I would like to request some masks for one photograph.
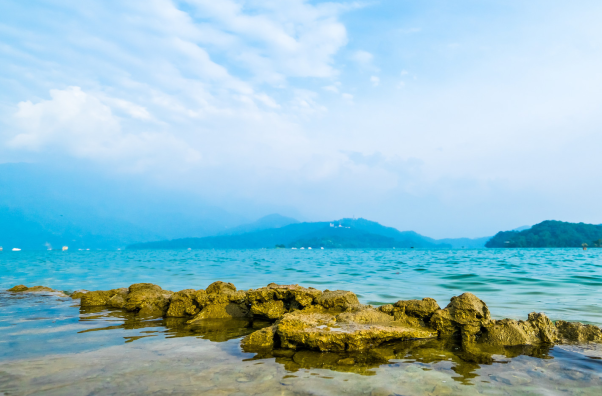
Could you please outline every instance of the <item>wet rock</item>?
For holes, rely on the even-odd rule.
[[[7,290],[10,292],[23,292],[28,290],[28,287],[24,285],[17,285]]]
[[[246,337],[241,341],[241,345],[243,349],[247,352],[255,352],[260,350],[269,349],[273,349],[275,345],[276,326],[274,325],[254,332]],[[289,354],[288,357],[292,356],[292,354]],[[283,357],[284,355],[279,356]]]
[[[85,294],[89,292],[88,290],[83,290],[83,289],[81,290],[77,290],[70,295],[71,298],[74,299],[81,299],[81,297]]]
[[[558,340],[557,329],[551,321],[544,313],[530,313],[527,321],[519,321],[508,319],[493,321],[491,325],[484,329],[481,337],[479,338],[478,343],[494,346],[509,346],[532,345],[543,343],[553,343]]]
[[[64,295],[64,293],[59,291],[56,291],[51,288],[43,286],[38,286],[28,287],[24,285],[17,285],[7,291],[11,292],[25,292],[29,293],[36,292],[52,292],[59,293]]]
[[[334,309],[345,310],[351,307],[360,305],[359,301],[356,295],[350,291],[346,291],[340,290],[333,291],[325,290],[322,295],[317,298],[315,302],[323,307],[327,309]]]
[[[162,289],[160,286],[149,283],[141,283],[131,285],[128,290],[129,292],[126,297],[126,301],[123,308],[131,312],[137,312],[142,315],[151,316],[163,316],[167,311],[169,307],[169,303],[173,292]]]
[[[109,299],[122,290],[123,289],[114,289],[106,291],[92,291],[85,293],[80,296],[81,301],[80,303],[82,307],[103,306],[108,305]]]
[[[228,282],[216,281],[208,286],[206,290],[207,295],[208,294],[220,294],[233,293],[237,291],[236,286],[235,288],[234,284]]]
[[[394,307],[399,309],[400,312],[408,316],[423,319],[429,319],[435,311],[439,310],[440,308],[436,301],[436,300],[427,297],[421,300],[401,300],[395,303]]]
[[[310,307],[318,297],[322,295],[321,291],[311,288],[305,288],[298,285],[280,285],[272,283],[267,286],[262,288],[249,290],[247,293],[247,303],[251,306],[251,311],[254,315],[273,320],[281,318],[285,313]]]
[[[556,321],[556,327],[558,331],[559,338],[564,342],[602,342],[602,331],[599,327],[592,325],[585,325],[579,322],[569,322],[561,320]]]
[[[538,331],[538,337],[541,342],[550,344],[558,342],[559,339],[558,334],[558,330],[554,323],[543,313],[537,313],[533,312],[528,315],[528,320]]]
[[[477,335],[483,327],[487,327],[491,325],[490,313],[485,303],[474,295],[470,293],[465,293],[461,295],[453,297],[446,308],[435,311],[432,315],[429,322],[430,326],[439,331],[440,335],[447,335],[458,334],[462,336],[463,342],[474,342]]]
[[[287,311],[284,304],[283,300],[271,300],[266,302],[253,304],[251,307],[251,314],[264,317],[268,319],[277,319],[282,317]]]
[[[283,348],[298,349],[310,349],[324,351],[356,351],[369,349],[388,341],[435,337],[437,332],[422,328],[412,328],[398,325],[394,322],[390,321],[385,324],[370,324],[353,322],[353,317],[349,315],[343,316],[339,322],[334,315],[326,313],[309,313],[297,311],[286,315],[276,324],[277,328],[276,333]],[[369,316],[365,312],[358,315],[361,320]],[[372,310],[380,315],[385,315],[378,311]]]
[[[197,291],[193,289],[186,289],[173,294],[168,310],[166,314],[167,317],[180,317],[193,316],[200,312],[199,305],[195,298]]]
[[[349,311],[342,313],[336,316],[337,323],[344,323],[367,324],[380,324],[385,325],[393,322],[393,317],[373,308],[364,306],[360,307],[353,308]]]
[[[126,304],[126,300],[129,293],[129,292],[128,288],[119,288],[121,289],[116,289],[114,290],[118,292],[115,294],[108,300],[107,305],[114,308],[124,308]]]
[[[248,309],[244,304],[230,303],[221,303],[219,304],[210,304],[205,307],[192,319],[188,323],[192,324],[205,319],[225,319],[248,318],[250,317]]]

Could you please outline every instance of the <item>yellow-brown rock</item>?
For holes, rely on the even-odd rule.
[[[129,289],[124,307],[127,311],[137,312],[142,315],[155,316],[161,316],[165,314],[169,307],[169,303],[173,292],[162,289],[160,286],[149,283],[132,284]]]
[[[170,303],[169,308],[166,314],[167,317],[180,317],[193,316],[200,312],[199,305],[195,298],[197,291],[193,289],[187,289],[175,293],[172,297]],[[206,293],[200,293],[200,295],[206,295]]]
[[[353,308],[346,312],[337,315],[336,318],[337,323],[375,324],[386,325],[394,321],[393,317],[371,307],[363,306]]]
[[[70,297],[73,299],[81,299],[81,297],[85,294],[89,292],[90,291],[86,290],[81,289],[83,290],[78,290],[72,293]]]
[[[276,324],[259,330],[247,336],[241,341],[241,345],[244,351],[249,352],[255,352],[260,350],[269,349],[273,349],[275,345]]]
[[[485,303],[474,295],[470,293],[465,293],[461,295],[453,297],[447,307],[443,310],[439,309],[432,314],[429,322],[430,326],[437,330],[443,335],[449,335],[457,333],[461,335],[464,342],[474,342],[477,335],[483,327],[488,327],[491,323],[490,313]]]
[[[128,288],[121,288],[119,289],[115,289],[113,290],[117,292],[108,300],[107,305],[114,308],[124,308],[127,301],[127,297],[129,293],[129,292]]]
[[[327,309],[344,310],[359,305],[359,301],[356,295],[350,291],[346,291],[340,290],[332,291],[326,290],[315,300],[316,304],[320,305]]]
[[[282,317],[287,311],[282,300],[271,300],[266,302],[253,304],[251,307],[251,313],[256,316],[260,316],[265,318],[274,320]]]
[[[80,300],[81,298],[81,306],[83,307],[100,306],[104,306],[108,305],[108,300],[120,291],[120,289],[112,289],[114,290],[102,291],[91,291],[81,295]]]
[[[250,317],[248,309],[244,304],[230,303],[222,303],[220,304],[210,304],[205,307],[192,319],[188,323],[192,324],[205,319],[225,319],[246,318]]]
[[[592,325],[585,325],[579,322],[567,322],[559,319],[556,323],[556,327],[558,331],[559,338],[564,342],[578,342],[582,343],[587,342],[602,342],[602,331],[599,327]]]
[[[436,300],[427,297],[421,300],[400,300],[394,304],[395,308],[398,308],[400,312],[408,316],[413,317],[424,319],[428,319],[434,312],[440,309],[439,305],[437,304]]]
[[[10,292],[23,292],[28,290],[28,287],[24,285],[17,285],[7,290]]]
[[[206,293],[209,294],[215,293],[218,294],[233,293],[237,291],[236,287],[231,283],[227,282],[217,281],[208,286],[206,289]]]
[[[437,333],[429,329],[421,328],[411,328],[397,325],[394,321],[386,324],[364,324],[349,322],[338,322],[334,315],[325,313],[305,313],[301,311],[295,311],[284,316],[277,324],[277,335],[283,348],[296,349],[310,349],[322,351],[359,351],[369,349],[388,341],[435,337]],[[351,316],[346,316],[344,320],[349,320]]]

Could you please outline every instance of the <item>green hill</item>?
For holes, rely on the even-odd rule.
[[[286,226],[236,235],[226,235],[198,238],[187,238],[135,244],[128,246],[128,249],[174,249],[233,248],[272,248],[277,245],[283,245],[288,248],[293,247],[310,247],[367,248],[375,247],[390,248],[394,247],[403,248],[450,248],[449,244],[439,244],[434,240],[411,231],[402,232],[394,228],[382,226],[378,223],[362,219],[343,219],[333,222],[310,222],[290,224]]]
[[[545,221],[523,231],[512,231],[500,232],[497,234],[486,243],[486,247],[490,248],[547,247],[581,247],[583,243],[587,243],[591,247],[602,245],[602,225],[596,225],[581,223],[573,223],[549,220],[551,221]]]

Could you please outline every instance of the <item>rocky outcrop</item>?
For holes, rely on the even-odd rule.
[[[312,288],[305,288],[298,285],[279,285],[272,283],[267,286],[262,288],[249,290],[246,294],[246,300],[252,314],[256,316],[271,320],[275,320],[280,318],[286,313],[312,306],[322,295],[322,291]]]
[[[470,293],[465,293],[459,296],[453,297],[445,309],[436,310],[432,315],[430,319],[430,326],[438,331],[442,335],[458,335],[462,337],[463,342],[474,342],[478,333],[480,333],[482,328],[490,326],[491,324],[490,312],[485,303],[474,295]]]
[[[569,322],[558,320],[556,323],[556,327],[558,331],[558,337],[564,342],[571,343],[602,342],[602,331],[599,327],[592,325],[585,325],[579,322]]]
[[[244,291],[238,291],[232,283],[217,281],[208,286],[206,290],[199,290],[193,293],[191,297],[199,311],[188,323],[193,324],[206,319],[227,319],[250,318],[249,310],[246,302],[247,296]]]
[[[243,323],[246,330],[236,334],[247,335],[242,342],[243,349],[250,351],[258,350],[289,357],[297,354],[284,352],[306,350],[341,353],[376,350],[391,342],[421,339],[454,339],[461,347],[457,354],[467,361],[490,362],[494,354],[500,354],[507,348],[530,348],[535,351],[541,345],[551,345],[562,342],[602,342],[602,330],[597,326],[561,321],[554,324],[544,313],[531,313],[526,320],[492,320],[487,304],[469,292],[453,297],[445,308],[441,309],[434,299],[402,300],[375,308],[360,303],[356,295],[348,290],[322,291],[297,285],[280,285],[273,283],[259,289],[239,290],[231,283],[216,281],[204,289],[187,289],[174,293],[151,283],[134,284],[127,288],[98,291],[78,290],[70,296],[79,300],[82,307],[106,307],[122,309],[143,316],[164,317],[181,324],[187,329],[235,326],[234,321]],[[30,287],[19,285],[7,290],[12,293],[35,292],[57,292],[49,288],[41,286]],[[352,361],[341,358],[342,365]]]
[[[17,293],[52,293],[57,296],[64,297],[68,297],[63,291],[55,290],[51,288],[44,286],[38,286],[28,287],[24,285],[17,285],[7,290],[8,292]]]
[[[274,325],[271,331],[274,340],[274,344],[278,343],[280,347],[291,349],[304,349],[324,351],[360,351],[375,347],[383,343],[394,340],[407,340],[411,339],[436,337],[437,333],[431,329],[421,328],[411,328],[395,322],[392,317],[371,307],[363,307],[355,306],[352,310],[338,314],[314,312],[303,310],[288,313]],[[270,344],[264,340],[269,334],[265,334],[257,338],[252,334],[246,338],[243,344],[249,347],[255,346],[259,347],[261,343]]]

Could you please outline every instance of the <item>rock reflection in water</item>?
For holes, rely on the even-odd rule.
[[[465,385],[472,385],[471,379],[478,378],[477,370],[483,365],[490,365],[494,363],[504,364],[513,358],[523,355],[544,359],[552,359],[549,354],[552,346],[501,347],[494,349],[475,349],[468,351],[462,349],[460,340],[450,338],[440,339],[416,340],[399,342],[380,346],[364,352],[346,353],[333,353],[304,350],[297,351],[278,349],[258,353],[252,358],[247,360],[257,360],[274,358],[276,362],[283,365],[287,371],[296,372],[302,369],[325,369],[342,372],[356,373],[362,375],[376,375],[375,369],[384,365],[390,366],[420,363],[426,365],[431,365],[441,362],[451,362],[451,369],[459,375],[453,379]]]
[[[139,335],[124,337],[128,343],[139,339],[163,334],[165,338],[186,337],[196,337],[216,342],[222,342],[232,339],[240,338],[252,333],[257,330],[271,325],[271,323],[262,321],[242,319],[209,319],[189,325],[186,318],[165,318],[149,316],[145,316],[119,309],[107,309],[103,307],[81,307],[80,312],[80,322],[118,322],[119,324],[84,330],[79,333],[110,330],[127,330],[160,329],[149,331],[140,331]]]

